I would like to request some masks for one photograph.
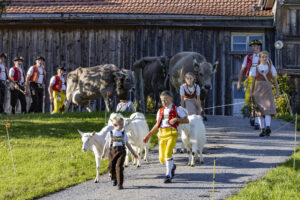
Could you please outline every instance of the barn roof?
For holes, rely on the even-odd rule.
[[[268,17],[272,16],[272,10],[262,10],[252,9],[258,5],[258,0],[11,0],[11,4],[6,9],[6,14],[77,14],[81,13],[94,14],[151,14],[156,15],[160,14],[169,15],[193,15],[216,16],[239,16],[243,17],[250,16],[257,16],[261,17],[268,16]]]

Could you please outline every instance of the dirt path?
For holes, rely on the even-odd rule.
[[[124,199],[128,200],[177,199],[211,199],[212,191],[212,183],[213,161],[216,156],[216,166],[215,199],[222,199],[233,194],[242,188],[247,182],[252,181],[264,175],[272,168],[285,161],[293,153],[294,131],[293,124],[277,120],[272,120],[272,128],[273,132],[270,137],[258,137],[259,131],[255,131],[249,125],[248,120],[234,117],[214,116],[209,116],[206,124],[208,142],[205,147],[204,152],[204,164],[200,165],[199,163],[194,167],[187,167],[187,155],[179,153],[175,154],[175,162],[177,166],[176,174],[171,184],[163,184],[163,180],[165,169],[158,161],[158,152],[157,147],[150,151],[150,164],[142,163],[142,167],[138,169],[131,165],[130,167],[125,169],[125,177],[124,190],[119,191],[115,187],[111,186],[110,180],[107,174],[102,176],[100,183],[95,184],[92,180],[42,198],[44,200],[107,200]],[[181,145],[178,141],[177,148]]]

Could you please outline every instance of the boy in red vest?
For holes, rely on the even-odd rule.
[[[9,81],[7,70],[6,65],[5,67],[5,63],[6,57],[7,57],[5,53],[1,53],[3,54],[0,54],[0,114],[7,114],[4,111],[5,96],[6,86],[7,81]]]
[[[13,85],[10,90],[11,92],[11,102],[12,114],[15,114],[15,109],[17,102],[18,98],[21,104],[21,111],[22,113],[26,113],[26,100],[25,96],[24,85],[25,75],[24,70],[22,66],[23,61],[23,57],[16,57],[15,56],[14,61],[15,66],[11,67],[9,71],[9,76]]]
[[[60,112],[60,109],[62,104],[62,100],[63,100],[61,95],[62,91],[62,82],[61,77],[64,72],[65,71],[63,67],[58,66],[57,69],[57,75],[52,76],[52,77],[50,80],[49,88],[48,89],[50,100],[52,103],[53,101],[54,108],[52,114],[55,114]]]
[[[255,68],[259,63],[259,54],[262,49],[262,41],[258,40],[254,40],[248,45],[251,46],[253,53],[249,54],[245,56],[243,62],[242,67],[239,74],[237,88],[239,92],[241,89],[241,81],[243,77],[243,74],[245,74],[245,79],[244,83],[245,91],[245,103],[250,103],[249,94],[250,96],[250,88],[252,81],[252,77],[249,77],[249,73],[251,69],[251,68]],[[252,117],[250,120],[251,125],[254,126],[255,129],[259,129],[258,121],[258,117],[256,117],[254,112],[252,112]]]
[[[190,123],[184,111],[181,107],[176,107],[173,103],[173,94],[169,91],[163,91],[160,95],[161,101],[164,107],[160,109],[157,114],[157,122],[151,130],[143,140],[146,143],[154,132],[159,131],[158,135],[159,139],[159,159],[161,163],[166,163],[166,176],[163,183],[171,183],[171,179],[174,177],[176,166],[173,161],[173,157],[172,156],[174,147],[175,147],[177,139],[177,126],[181,123]]]
[[[30,87],[30,91],[32,99],[32,102],[30,107],[29,112],[33,112],[35,113],[42,112],[43,101],[44,95],[44,89],[46,81],[46,72],[44,68],[44,64],[43,64],[45,60],[46,59],[40,56],[35,59],[36,65],[31,66],[28,71],[27,74],[25,85],[26,90],[27,94],[29,89],[28,87]]]

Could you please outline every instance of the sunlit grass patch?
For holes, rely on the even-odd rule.
[[[95,112],[93,113],[67,113],[64,115],[58,115],[42,114],[12,115],[0,116],[0,199],[31,199],[45,195],[94,178],[96,173],[94,156],[92,152],[82,153],[81,148],[82,144],[81,137],[77,131],[78,129],[84,132],[91,131],[100,131],[104,124],[104,113]],[[16,173],[14,175],[7,137],[5,131],[5,124],[9,122],[11,126],[9,131],[11,146],[16,168]],[[150,128],[155,122],[155,116],[150,115],[146,117]],[[101,173],[105,173],[107,168],[107,159],[101,162]],[[156,141],[152,139],[152,143]]]

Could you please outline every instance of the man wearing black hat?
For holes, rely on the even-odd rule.
[[[250,69],[257,66],[259,63],[259,53],[262,49],[262,41],[258,40],[254,40],[248,45],[251,46],[253,53],[246,55],[243,62],[242,67],[239,74],[237,88],[239,92],[241,89],[241,81],[243,77],[243,74],[245,74],[244,89],[245,87],[245,104],[251,104],[251,102],[249,98],[250,92],[250,87],[252,82],[252,78],[247,76],[249,76]],[[252,112],[252,117],[250,120],[251,125],[254,125],[255,129],[259,129],[258,118],[256,117],[254,112]]]
[[[11,80],[12,84],[12,86],[10,90],[11,92],[11,100],[12,114],[15,114],[15,109],[17,101],[19,98],[21,105],[21,111],[22,113],[26,113],[26,101],[24,87],[24,80],[25,75],[24,70],[22,66],[23,61],[23,57],[16,57],[15,56],[14,61],[15,66],[11,67],[9,71],[9,76]]]
[[[44,64],[45,58],[44,58],[40,56],[35,59],[36,65],[31,66],[28,71],[27,73],[25,85],[26,91],[28,93],[30,87],[31,98],[32,96],[32,102],[30,107],[29,112],[32,112],[37,113],[42,112],[43,101],[44,95],[44,91],[46,80],[46,72],[44,68]],[[27,83],[31,82],[30,83],[30,84]]]
[[[7,80],[9,80],[8,78],[7,69],[5,65],[5,61],[7,57],[5,53],[1,53],[3,54],[0,54],[0,114],[5,114],[4,109],[5,98],[6,84]]]
[[[49,93],[50,101],[53,102],[54,108],[52,114],[57,114],[55,113],[64,112],[60,109],[63,107],[64,101],[66,96],[63,90],[63,81],[65,85],[65,81],[66,80],[61,80],[64,79],[63,76],[65,72],[65,69],[62,67],[58,66],[57,69],[57,75],[54,75],[50,80],[48,91]],[[65,87],[64,88],[65,90]]]

